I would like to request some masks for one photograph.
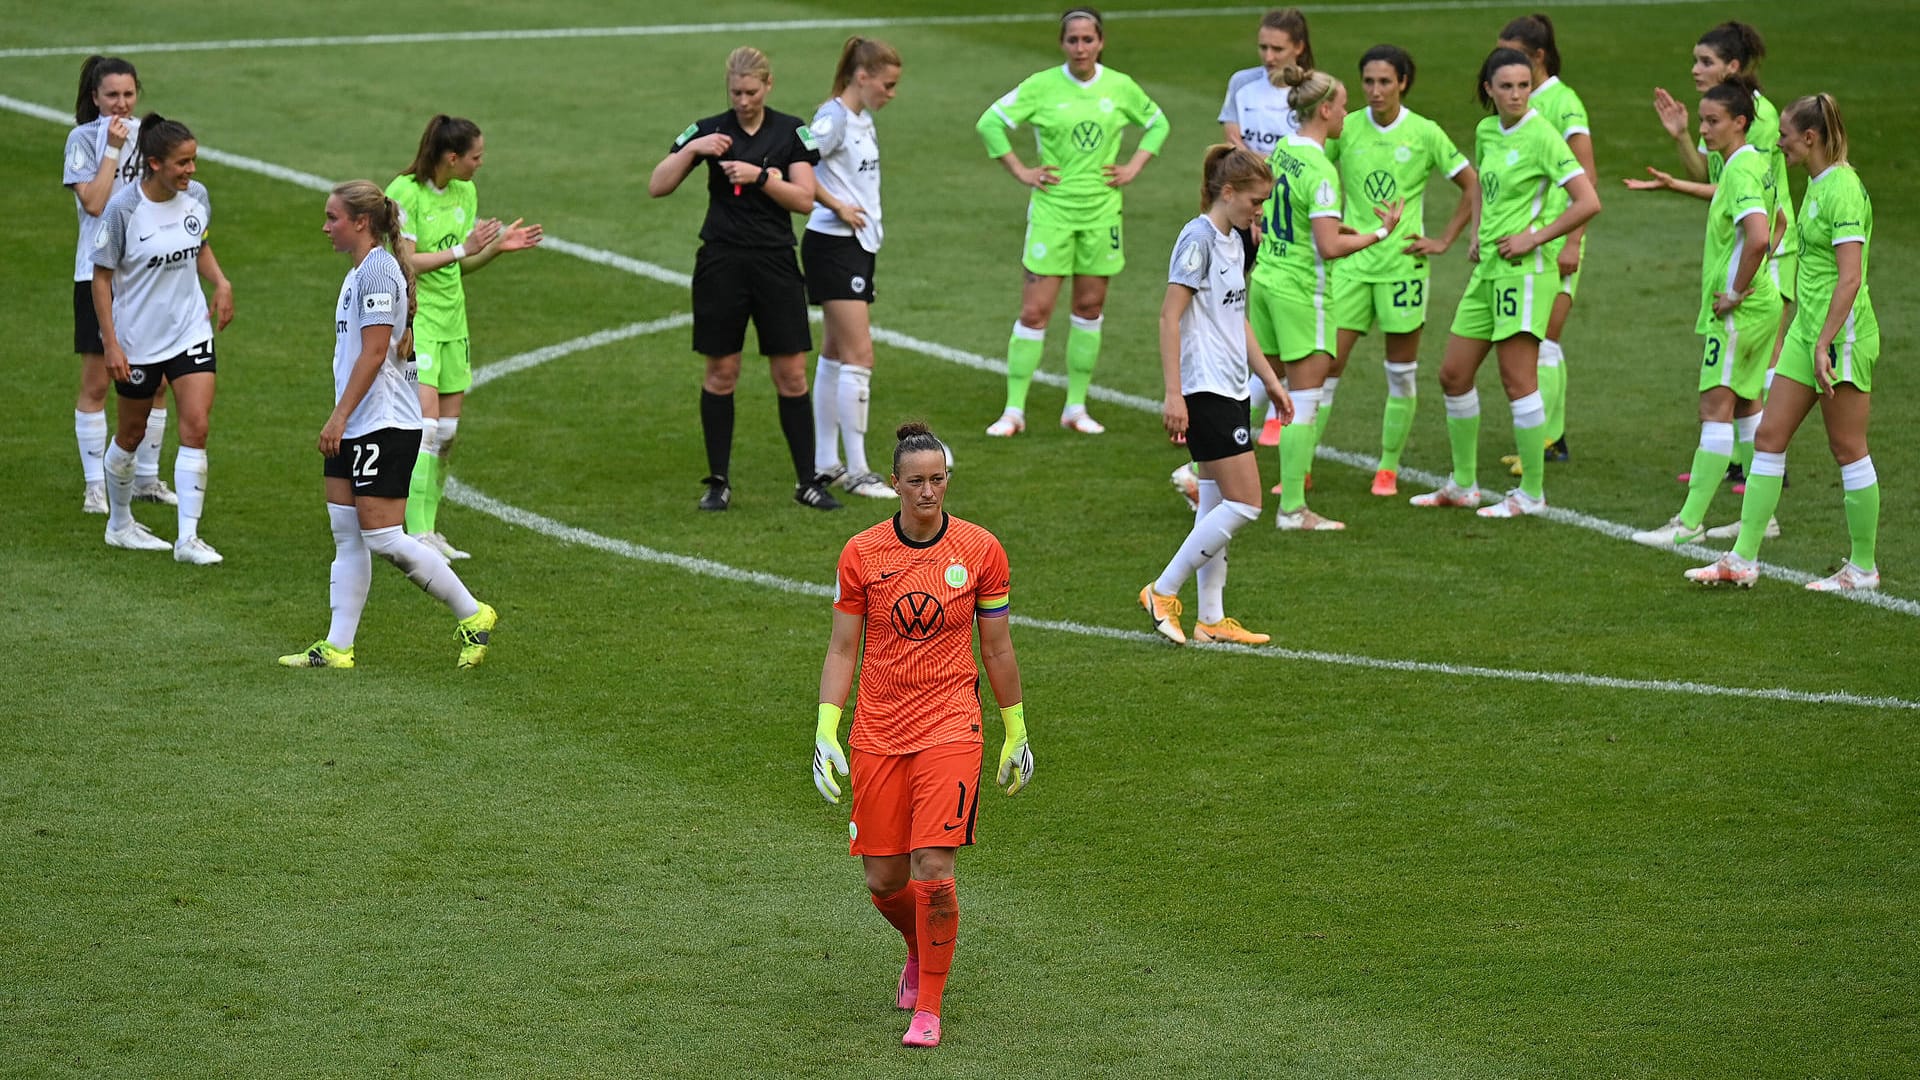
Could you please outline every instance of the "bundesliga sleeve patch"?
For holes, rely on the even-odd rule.
[[[674,145],[676,149],[685,145],[698,131],[698,122],[689,124],[685,130],[675,140]]]
[[[370,313],[389,314],[393,311],[394,303],[394,294],[387,292],[371,293],[365,296],[363,302],[364,309]]]

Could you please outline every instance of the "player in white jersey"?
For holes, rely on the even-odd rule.
[[[67,136],[63,164],[63,184],[73,193],[78,225],[73,281],[74,350],[82,359],[80,389],[75,402],[75,433],[82,465],[84,489],[83,512],[107,513],[103,466],[108,430],[105,408],[110,385],[99,328],[92,301],[92,245],[103,209],[114,194],[137,181],[140,167],[137,150],[138,120],[134,115],[140,89],[137,70],[125,59],[92,55],[82,64],[75,110],[76,127]],[[167,415],[163,389],[155,394],[155,407],[149,412],[146,435],[135,454],[134,499],[173,504],[176,498],[157,474]]]
[[[210,202],[205,188],[194,180],[198,144],[185,125],[150,112],[141,122],[138,150],[142,168],[141,182],[119,192],[107,204],[92,244],[92,299],[101,334],[106,365],[121,400],[117,429],[104,459],[109,516],[104,538],[110,546],[141,550],[172,550],[177,561],[201,565],[219,563],[222,556],[198,536],[207,480],[206,439],[215,389],[215,332],[226,327],[233,317],[232,290],[210,247]],[[175,479],[179,533],[170,545],[131,517],[135,450],[145,436],[149,411],[162,379],[171,385],[179,411]],[[211,305],[202,293],[199,278],[214,287]]]
[[[1228,543],[1238,530],[1260,516],[1261,487],[1245,389],[1250,376],[1259,380],[1284,417],[1293,414],[1290,398],[1256,341],[1247,314],[1247,284],[1244,250],[1231,230],[1251,225],[1274,188],[1273,173],[1261,156],[1246,148],[1221,144],[1208,149],[1203,168],[1201,214],[1184,227],[1174,246],[1159,324],[1159,341],[1165,385],[1162,421],[1171,438],[1184,441],[1200,473],[1195,524],[1159,578],[1140,589],[1139,600],[1159,633],[1179,645],[1188,642],[1179,620],[1183,608],[1178,595],[1189,575],[1198,577],[1199,603],[1193,641],[1264,644],[1271,636],[1249,631],[1223,612]]]
[[[1298,8],[1270,9],[1263,18],[1258,31],[1257,44],[1261,65],[1233,73],[1219,118],[1226,140],[1232,145],[1252,150],[1265,159],[1279,142],[1296,131],[1298,123],[1287,100],[1289,89],[1278,81],[1278,74],[1291,65],[1311,70],[1315,64],[1306,17]],[[1279,442],[1281,421],[1277,411],[1270,408],[1265,389],[1256,378],[1247,383],[1253,416],[1265,415],[1259,439],[1260,445],[1275,446]],[[1235,230],[1243,242],[1246,268],[1250,272],[1257,252],[1259,223],[1257,219],[1251,227]]]
[[[402,209],[371,181],[355,180],[335,186],[326,202],[324,230],[335,248],[352,259],[333,314],[336,334],[333,369],[336,404],[319,435],[328,510],[336,546],[329,587],[332,617],[328,635],[304,651],[279,658],[283,667],[354,667],[354,641],[371,579],[371,553],[378,553],[455,613],[461,648],[457,667],[472,668],[484,659],[497,615],[490,606],[476,601],[438,550],[404,531],[406,503],[414,464],[420,451],[423,423],[411,338],[411,323],[416,303],[413,276],[401,260]]]
[[[894,488],[868,466],[865,443],[874,357],[868,309],[875,299],[875,263],[883,239],[880,194],[880,157],[872,115],[893,99],[901,72],[900,54],[884,42],[853,35],[846,40],[834,76],[832,95],[816,112],[809,126],[822,157],[815,169],[814,205],[800,244],[809,303],[821,305],[825,327],[817,362],[812,404],[815,428],[815,471],[854,494],[876,498],[898,498]],[[841,463],[839,449],[843,442],[847,461]]]

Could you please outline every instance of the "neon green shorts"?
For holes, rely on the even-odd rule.
[[[1850,383],[1863,393],[1870,393],[1872,369],[1880,351],[1880,336],[1876,319],[1869,308],[1864,317],[1857,311],[1850,315],[1830,349],[1834,383]],[[1816,319],[1796,318],[1786,337],[1777,366],[1778,377],[1785,377],[1818,390],[1814,352],[1819,327],[1826,315],[1822,311]]]
[[[1704,347],[1699,377],[1699,389],[1702,393],[1724,386],[1743,400],[1760,400],[1765,390],[1765,378],[1778,326],[1778,304],[1771,304],[1748,313],[1743,306],[1725,317],[1714,331],[1703,335]]]
[[[1334,354],[1335,327],[1326,287],[1283,279],[1257,278],[1249,287],[1247,308],[1257,345],[1266,356],[1288,363],[1300,361],[1316,353]]]
[[[1557,274],[1551,268],[1544,272],[1487,278],[1477,267],[1459,303],[1450,331],[1454,335],[1474,340],[1498,342],[1524,332],[1544,341],[1550,318]]]
[[[415,340],[416,360],[419,384],[434,388],[441,394],[464,393],[473,383],[468,340],[462,339],[457,341],[443,342]]]
[[[1367,333],[1377,326],[1385,334],[1406,334],[1421,330],[1426,320],[1428,279],[1420,278],[1389,282],[1356,281],[1336,272],[1333,290],[1333,303],[1336,327],[1340,330]]]
[[[1109,219],[1073,227],[1052,225],[1029,220],[1024,243],[1022,264],[1031,273],[1042,276],[1114,276],[1124,268],[1122,218],[1117,214]]]
[[[1771,256],[1768,260],[1767,271],[1785,303],[1794,303],[1795,281],[1800,254],[1795,253]]]

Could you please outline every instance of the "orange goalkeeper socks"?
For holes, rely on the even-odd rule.
[[[919,942],[919,981],[917,1010],[939,1015],[945,985],[952,963],[959,916],[954,878],[932,881],[912,881],[911,886],[915,899],[915,910]]]

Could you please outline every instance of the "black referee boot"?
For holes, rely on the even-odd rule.
[[[702,481],[708,488],[698,503],[698,509],[705,511],[724,511],[729,508],[731,492],[726,476],[709,475]]]
[[[808,482],[796,485],[794,500],[801,505],[820,510],[832,511],[841,509],[842,505],[828,490],[821,477],[817,476]]]

